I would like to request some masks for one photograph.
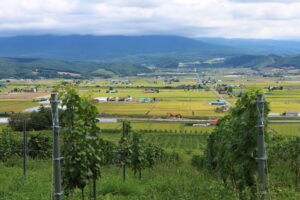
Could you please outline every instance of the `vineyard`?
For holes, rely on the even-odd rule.
[[[29,200],[54,199],[59,195],[64,199],[74,200],[81,199],[122,199],[145,200],[152,199],[156,200],[165,199],[238,199],[242,200],[251,199],[257,199],[260,194],[257,170],[257,123],[256,98],[260,91],[249,91],[236,101],[236,105],[213,127],[192,127],[192,123],[174,122],[131,122],[127,120],[116,123],[99,123],[96,119],[98,112],[95,102],[91,102],[88,98],[80,96],[75,85],[57,86],[58,95],[66,109],[56,114],[53,109],[43,108],[37,112],[27,113],[19,113],[12,115],[8,125],[0,125],[0,191],[1,199],[8,200]],[[267,161],[264,171],[266,176],[265,189],[264,193],[266,198],[294,200],[299,199],[300,172],[299,165],[300,145],[298,125],[269,124],[266,117],[270,106],[266,102],[263,114],[266,126],[262,129],[265,133]],[[55,139],[52,132],[52,121],[56,115],[61,128],[55,125],[53,131],[60,132],[61,149],[60,153],[63,159],[54,156],[54,169],[52,158],[52,143]],[[61,173],[61,186],[53,183],[57,178],[57,172]],[[59,160],[61,168],[56,167]]]

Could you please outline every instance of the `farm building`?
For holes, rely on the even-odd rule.
[[[279,117],[282,116],[278,113],[270,113],[269,112],[268,117]]]
[[[91,100],[94,100],[92,101],[99,102],[107,102],[108,101],[108,97],[97,97]]]
[[[228,111],[229,107],[228,109],[228,106],[224,105],[223,106],[217,107],[215,111],[216,112],[220,113]]]
[[[140,98],[139,101],[143,103],[147,103],[151,102],[151,98],[145,97],[147,98],[144,97],[142,98]]]
[[[118,93],[118,91],[116,90],[107,90],[106,93]]]
[[[0,124],[8,124],[9,122],[9,118],[0,118]]]
[[[269,91],[276,90],[283,90],[283,86],[269,86],[268,89]]]
[[[118,101],[122,101],[127,102],[132,100],[133,98],[129,96],[125,97],[118,97]]]
[[[296,117],[300,114],[299,113],[298,111],[285,111],[283,114],[283,116],[290,117]]]
[[[194,127],[202,127],[215,126],[216,125],[218,120],[212,120],[208,123],[201,123],[191,125]]]
[[[218,100],[216,101],[212,101],[211,100],[210,105],[225,105],[226,104],[226,100]]]
[[[200,123],[198,124],[194,124],[191,126],[196,127],[206,127],[211,125],[208,123]]]
[[[108,97],[107,100],[108,101],[112,102],[110,101],[122,102],[126,102],[131,101],[134,99],[132,97],[128,96],[124,97]]]
[[[233,92],[232,87],[225,84],[218,84],[216,90],[219,94],[229,94]]]
[[[22,92],[31,92],[36,93],[37,92],[37,88],[22,88]]]
[[[210,121],[210,126],[215,126],[217,124],[218,120],[214,120]]]

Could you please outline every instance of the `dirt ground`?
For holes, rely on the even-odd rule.
[[[8,94],[2,94],[0,95],[0,99],[32,99],[45,97],[47,97],[45,98],[50,97],[50,93],[12,93]]]

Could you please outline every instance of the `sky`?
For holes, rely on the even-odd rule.
[[[158,35],[177,35],[189,37],[214,37],[237,38],[284,39],[300,39],[300,0],[0,0],[0,36],[55,34],[63,35],[70,34],[117,35],[149,35],[153,34]]]

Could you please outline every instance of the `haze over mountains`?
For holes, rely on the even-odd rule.
[[[209,67],[244,67],[257,68],[269,66],[276,67],[293,66],[300,67],[300,55],[300,42],[292,41],[268,40],[244,39],[202,38],[188,38],[177,36],[158,35],[140,36],[104,36],[82,35],[67,35],[63,36],[51,35],[41,35],[37,36],[27,36],[5,37],[0,38],[0,67],[1,77],[32,77],[33,71],[38,71],[42,74],[48,77],[55,77],[58,71],[64,71],[109,77],[116,75],[124,76],[133,75],[140,73],[149,72],[149,70],[140,64],[155,65],[159,67],[177,67],[178,62],[193,61],[204,61],[211,58],[222,57],[226,58],[225,62],[220,64],[212,65]]]
[[[239,49],[216,44],[212,44],[178,36],[107,36],[77,35],[58,36],[50,35],[44,35],[40,36],[23,36],[0,38],[0,57],[11,57],[34,58],[44,58],[87,61],[120,61],[125,58],[125,62],[139,62],[134,60],[134,56],[138,57],[149,56],[172,56],[187,57],[196,55],[201,56],[213,56],[217,55],[224,56],[228,56],[237,55],[240,51]],[[131,61],[129,57],[133,57]]]
[[[68,35],[64,36],[46,35],[28,36],[4,37],[0,38],[0,57],[44,58],[83,61],[121,61],[137,63],[144,61],[136,58],[151,57],[165,57],[194,58],[224,56],[226,57],[245,54],[300,54],[300,42],[291,41],[269,40],[241,39],[205,38],[200,38],[194,39],[177,36],[162,36],[158,35],[140,36],[104,36],[82,35]]]

